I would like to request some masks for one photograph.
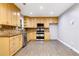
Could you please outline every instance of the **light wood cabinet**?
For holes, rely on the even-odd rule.
[[[58,22],[58,21],[55,17],[55,20],[53,20],[53,23],[57,24]]]
[[[16,26],[19,26],[20,28],[20,10],[17,9],[17,6],[15,12],[16,13],[15,18],[16,16],[15,23],[16,21]]]
[[[14,54],[21,48],[22,48],[22,35],[15,35],[17,36],[7,37],[0,37],[0,56],[9,56],[10,54],[10,56]]]
[[[4,37],[0,37],[0,56],[5,56],[3,55],[8,56],[9,56],[9,38]]]
[[[49,25],[49,24],[53,23],[51,24],[58,24],[58,17],[26,17],[25,15],[24,20],[24,22],[25,28],[29,30],[26,30],[27,34],[27,41],[32,40],[36,40],[36,32],[37,24],[39,23],[43,23],[44,25],[44,31],[45,29],[44,34],[44,40],[49,40],[50,38]]]
[[[18,10],[18,9],[15,5],[11,5],[12,15],[12,24],[15,26],[20,26],[20,10]]]
[[[56,17],[24,17],[24,22],[25,28],[37,28],[37,23],[43,23],[44,24],[44,28],[49,28],[49,24],[52,23],[53,23],[57,24],[58,22],[58,18]]]
[[[27,41],[32,40],[36,40],[36,29],[32,29],[34,28],[26,30],[27,34]],[[44,29],[44,40],[49,40],[50,38],[50,33],[48,28],[46,29]]]
[[[0,24],[7,24],[7,11],[6,8],[7,10],[7,5],[6,4],[2,4],[1,2],[0,7]]]
[[[11,5],[12,9],[11,7],[12,11],[12,23],[15,27],[16,25],[16,20],[17,22],[16,17],[16,9],[14,5]]]
[[[31,24],[29,20],[28,21],[26,17],[26,21],[24,21],[25,25],[24,23],[25,27],[28,27],[29,28]]]
[[[20,10],[12,3],[0,3],[0,25],[5,25],[16,26],[20,26]]]
[[[50,40],[50,34],[49,29],[45,29],[44,38],[44,40]]]
[[[12,55],[16,53],[22,46],[22,35],[18,35],[16,36],[10,37],[10,55]]]
[[[27,35],[27,41],[32,40],[36,40],[36,29],[28,29],[27,31],[26,29]]]
[[[18,36],[14,36],[14,53],[16,53],[19,49],[19,40]]]
[[[11,10],[11,5],[10,4],[6,4],[7,10],[6,8],[7,15],[7,19],[6,17],[7,23],[7,25],[12,25],[12,20],[11,22],[12,17]],[[6,25],[6,24],[5,23],[5,25]]]
[[[13,55],[14,53],[14,37],[10,37],[10,44],[8,45],[10,45],[9,49],[10,53],[8,54]]]
[[[18,36],[19,40],[19,48],[22,47],[23,43],[22,39],[22,35],[20,35]]]

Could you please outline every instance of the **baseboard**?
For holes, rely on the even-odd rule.
[[[59,41],[65,45],[66,46],[73,50],[75,52],[79,54],[79,50],[78,50],[66,43],[61,40],[57,40]]]
[[[58,40],[56,39],[49,39],[52,40]]]

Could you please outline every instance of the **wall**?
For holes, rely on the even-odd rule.
[[[58,37],[58,25],[56,24],[50,24],[49,26],[50,38],[52,40],[56,40]]]
[[[75,4],[72,8],[65,13],[60,17],[59,18],[58,30],[59,32],[58,31],[59,36],[58,36],[60,41],[62,41],[63,42],[74,50],[79,53],[79,4]]]

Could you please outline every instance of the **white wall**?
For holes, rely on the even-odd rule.
[[[75,49],[79,52],[79,4],[77,4],[74,6],[68,11],[62,15],[59,19],[58,32],[59,36],[58,37],[60,38],[58,39],[64,42],[69,45]]]
[[[58,25],[54,24],[50,24],[49,26],[50,38],[52,40],[56,40],[58,36],[57,33],[58,35]]]

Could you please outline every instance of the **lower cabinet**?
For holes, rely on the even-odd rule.
[[[36,40],[36,29],[29,29],[25,32],[27,32],[27,41],[34,40]]]
[[[0,37],[0,56],[11,56],[15,54],[22,46],[22,35],[16,35],[18,36],[6,37]]]
[[[9,55],[13,55],[14,53],[14,37],[10,37],[9,41],[10,39],[9,48]]]
[[[49,32],[45,32],[44,35],[44,40],[50,40],[50,36]]]
[[[27,41],[33,40],[37,40],[36,35],[37,37],[36,30],[37,29],[28,29],[27,31],[26,29],[27,35],[26,34],[27,38]],[[50,40],[50,33],[48,28],[45,28],[44,31],[44,40]]]
[[[44,40],[50,40],[50,34],[49,29],[45,29],[44,36]]]
[[[23,43],[22,39],[22,35],[19,35],[19,48],[22,47]]]
[[[9,38],[7,37],[8,38],[4,37],[0,37],[0,56],[9,56]]]

